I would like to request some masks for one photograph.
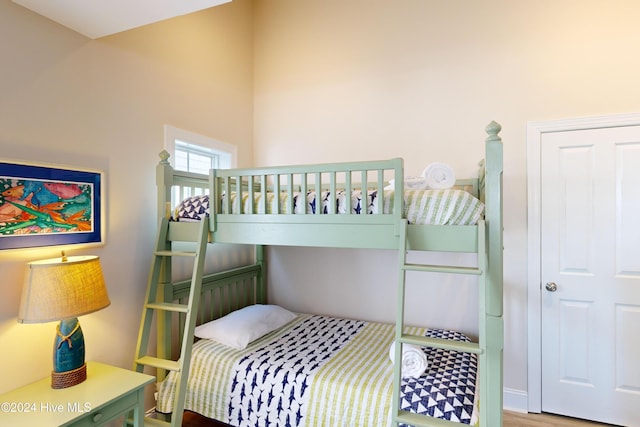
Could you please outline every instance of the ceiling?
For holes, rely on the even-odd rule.
[[[94,39],[121,32],[130,29],[230,2],[232,0],[11,0],[18,4],[88,37]]]

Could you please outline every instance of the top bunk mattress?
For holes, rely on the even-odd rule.
[[[352,191],[349,202],[345,191],[336,191],[335,202],[328,191],[322,191],[319,196],[316,191],[308,191],[305,198],[298,192],[293,192],[293,203],[289,202],[290,193],[283,191],[278,199],[273,192],[266,192],[266,203],[262,200],[263,196],[260,192],[253,193],[253,202],[250,203],[248,192],[242,192],[242,200],[238,202],[236,193],[232,191],[230,199],[223,194],[220,201],[220,212],[234,215],[271,214],[285,215],[290,214],[329,214],[356,215],[393,214],[395,191],[391,190],[384,190],[383,210],[379,212],[379,199],[377,190],[368,191],[364,204],[361,190]],[[409,224],[434,225],[474,225],[482,218],[484,211],[484,203],[466,191],[455,189],[405,189],[403,193],[404,201],[402,214]],[[181,221],[197,221],[210,214],[210,206],[209,195],[197,195],[182,200],[176,209],[176,220]],[[230,207],[226,206],[230,202]]]

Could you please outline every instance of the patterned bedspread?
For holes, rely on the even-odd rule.
[[[471,225],[476,224],[483,214],[484,204],[479,200],[466,191],[452,189],[444,190],[432,190],[404,189],[404,210],[403,214],[410,224],[459,225]],[[304,212],[312,215],[321,205],[322,212],[327,213],[330,206],[331,194],[327,191],[320,193],[320,201],[315,191],[311,191],[306,194],[306,198],[299,193],[294,193],[294,214],[300,214]],[[209,213],[209,195],[189,197],[180,203],[177,209],[179,220],[198,220]],[[369,191],[365,201],[366,206],[362,203],[362,191],[354,191],[351,195],[351,214],[361,214],[364,208],[368,214],[378,213],[379,205],[378,191]],[[277,201],[274,193],[267,193],[266,213],[261,193],[255,193],[253,214],[276,213]],[[232,214],[249,213],[249,193],[243,193],[240,211],[236,202],[236,193],[232,193],[230,198]],[[393,214],[394,190],[384,190],[383,214]],[[346,191],[337,191],[336,196],[336,214],[347,214]],[[288,193],[282,192],[280,196],[280,213],[289,214]],[[222,205],[226,209],[227,198],[223,196]]]
[[[264,426],[299,427],[324,426],[365,427],[389,425],[392,393],[392,365],[387,355],[394,336],[394,325],[302,314],[288,325],[250,344],[245,350],[239,351],[208,340],[200,340],[194,345],[185,408],[239,427],[260,425]],[[472,354],[426,348],[429,370],[419,378],[403,378],[400,405],[401,409],[472,425],[477,418],[475,397],[477,366],[477,357]],[[170,375],[159,386],[157,408],[160,412],[171,413],[175,377]],[[408,333],[467,340],[465,336],[457,332],[410,327]]]

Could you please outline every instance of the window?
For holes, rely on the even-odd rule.
[[[237,147],[211,138],[171,126],[165,124],[165,150],[170,153],[169,161],[174,169],[184,171],[202,174],[208,174],[210,168],[229,169],[237,166]],[[176,186],[172,195],[174,206],[176,201],[195,195],[201,194],[203,190],[196,188],[183,188],[181,192]]]
[[[165,124],[165,149],[171,154],[169,161],[174,169],[203,174],[208,174],[210,168],[217,168],[228,169],[236,166],[237,162],[237,147],[214,139],[170,126]]]

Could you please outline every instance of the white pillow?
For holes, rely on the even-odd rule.
[[[277,305],[267,305],[257,304],[248,306],[230,313],[223,317],[201,325],[197,326],[194,333],[197,338],[210,339],[239,350],[244,349],[251,342],[283,326],[292,320],[297,317],[297,315]]]

